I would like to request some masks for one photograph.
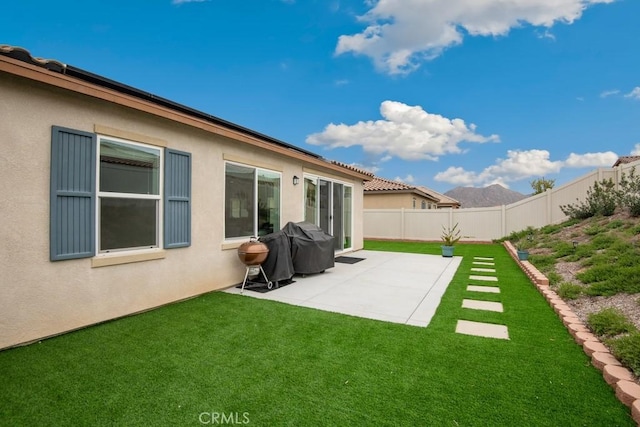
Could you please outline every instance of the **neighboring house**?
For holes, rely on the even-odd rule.
[[[460,204],[455,200],[434,191],[425,187],[418,187],[378,177],[373,177],[372,180],[365,182],[364,187],[364,208],[367,209],[435,209],[449,207],[453,207],[458,208]]]
[[[616,167],[620,165],[621,164],[626,164],[635,162],[639,160],[640,160],[640,156],[620,156],[617,160],[613,165],[612,167]]]
[[[423,186],[416,187],[417,188],[430,195],[438,199],[437,206],[438,209],[449,208],[458,209],[461,207],[461,203],[457,200],[428,188]]]
[[[162,98],[62,63],[35,58],[23,49],[0,45],[0,129],[2,152],[0,159],[1,198],[0,305],[0,348],[17,345],[241,283],[245,270],[237,255],[237,247],[251,237],[276,231],[289,221],[311,221],[335,236],[337,253],[363,248],[363,183],[372,175],[327,161],[316,154]]]

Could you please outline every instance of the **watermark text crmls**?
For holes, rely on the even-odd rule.
[[[210,411],[208,412],[201,412],[198,418],[200,423],[204,425],[245,425],[250,423],[249,412],[226,412]]]

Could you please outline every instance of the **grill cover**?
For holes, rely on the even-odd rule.
[[[266,259],[261,265],[268,279],[273,282],[277,282],[291,279],[295,273],[291,253],[291,247],[289,238],[283,231],[279,231],[260,237],[259,241],[265,244],[269,248],[269,253]]]
[[[282,231],[287,235],[290,241],[291,249],[291,256],[295,273],[302,274],[310,274],[322,272],[329,268],[334,267],[334,237],[324,231],[319,227],[314,224],[306,222],[300,222],[296,223],[290,222],[284,226]]]

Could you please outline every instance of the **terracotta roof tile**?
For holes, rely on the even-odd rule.
[[[372,177],[374,177],[374,174],[370,172],[360,168],[354,167],[356,166],[346,164],[338,161],[332,160],[331,159],[331,163],[356,172]]]
[[[621,164],[625,164],[634,162],[640,160],[640,156],[620,156],[616,162],[614,163],[613,167],[617,166]]]

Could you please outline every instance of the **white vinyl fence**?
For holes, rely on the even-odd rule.
[[[443,227],[452,227],[457,224],[465,241],[489,241],[507,236],[514,231],[520,231],[530,226],[537,228],[547,225],[561,222],[567,218],[560,210],[560,206],[574,203],[585,200],[588,189],[596,182],[605,179],[613,179],[617,189],[623,173],[629,173],[632,167],[640,165],[640,160],[633,163],[620,165],[615,168],[601,168],[561,186],[548,190],[544,193],[529,197],[513,204],[487,208],[443,209],[434,210],[422,209],[364,209],[364,235],[366,239],[382,239],[439,241]]]

